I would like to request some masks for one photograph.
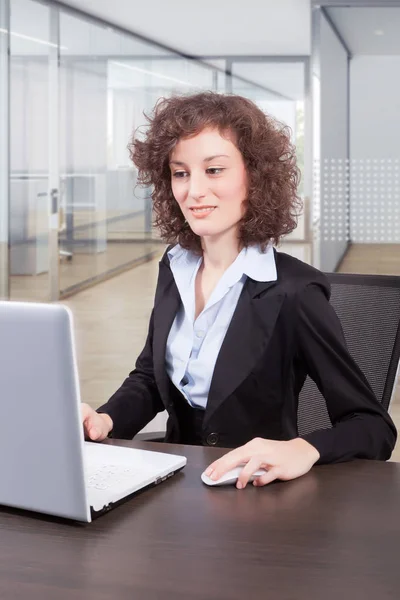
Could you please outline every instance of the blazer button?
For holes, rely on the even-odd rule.
[[[219,435],[216,433],[211,433],[207,436],[206,440],[208,445],[214,446],[217,445],[219,439]]]

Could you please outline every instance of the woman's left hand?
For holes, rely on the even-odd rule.
[[[255,438],[246,444],[233,450],[210,465],[204,473],[213,480],[217,480],[228,471],[240,465],[244,465],[236,485],[239,490],[245,488],[251,476],[259,469],[265,469],[267,473],[255,479],[252,485],[263,486],[277,479],[288,481],[297,478],[307,473],[318,460],[320,455],[316,448],[302,438],[296,438],[289,441],[278,441],[259,438]]]

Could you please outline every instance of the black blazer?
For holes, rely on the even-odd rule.
[[[315,381],[325,399],[333,428],[313,432],[304,436],[320,453],[320,463],[342,461],[354,458],[389,459],[396,440],[396,429],[385,409],[378,403],[366,379],[347,351],[339,320],[329,302],[330,286],[325,276],[317,270],[286,254],[275,252],[278,279],[273,282],[258,282],[247,278],[215,365],[202,427],[202,443],[225,447],[237,447],[256,437],[285,440],[298,437],[297,424],[298,395],[308,374]],[[182,426],[165,366],[165,356],[167,337],[181,301],[166,252],[161,260],[154,304],[146,344],[136,363],[136,367],[118,390],[99,411],[108,413],[114,422],[113,437],[130,439],[159,412],[166,409],[169,414],[165,441],[179,443],[182,439]]]

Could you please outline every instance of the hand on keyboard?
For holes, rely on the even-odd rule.
[[[86,403],[82,403],[81,408],[82,419],[85,435],[86,438],[93,441],[100,441],[104,440],[112,429],[113,425],[112,419],[106,414],[99,414]]]

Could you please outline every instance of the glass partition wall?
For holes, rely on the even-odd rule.
[[[8,7],[10,24],[2,27],[0,51],[0,76],[9,83],[10,110],[9,187],[7,192],[3,177],[0,222],[0,243],[9,235],[9,258],[4,253],[7,243],[3,244],[3,261],[9,262],[9,278],[5,277],[1,292],[4,297],[44,301],[62,298],[100,280],[161,253],[164,249],[152,227],[152,209],[149,191],[136,186],[137,173],[130,161],[127,146],[133,131],[145,124],[144,112],[150,112],[158,99],[172,94],[211,90],[244,94],[291,127],[301,163],[304,155],[305,81],[306,61],[275,61],[229,63],[225,58],[206,62],[188,59],[170,50],[56,4],[34,0],[1,0],[3,25]],[[298,229],[293,235],[293,241],[307,238],[305,225],[301,220]],[[6,165],[7,151],[0,140],[0,166]],[[10,46],[9,79],[5,71],[7,42]],[[4,198],[9,195],[9,214],[7,218]],[[8,95],[2,93],[0,99],[2,108]]]
[[[282,240],[282,250],[289,253],[306,262],[312,263],[312,207],[311,203],[312,189],[312,179],[310,175],[312,161],[311,148],[304,132],[310,129],[311,109],[311,96],[309,86],[309,59],[305,57],[260,57],[257,61],[243,57],[232,62],[230,68],[234,76],[232,80],[232,92],[252,99],[262,110],[271,115],[290,128],[292,141],[296,148],[297,161],[301,174],[300,186],[298,190],[303,202],[303,211],[299,216],[297,229]]]
[[[6,299],[9,295],[9,269],[8,265],[9,261],[8,245],[9,225],[9,139],[8,133],[9,129],[9,27],[9,4],[8,0],[0,0],[0,299]]]
[[[51,48],[50,11],[48,6],[28,0],[13,0],[10,6],[10,100],[9,121],[10,125],[9,232],[9,240],[10,298],[19,298],[44,300],[49,297],[50,283],[49,276],[50,244],[48,210],[48,194],[50,187],[49,117],[50,101],[50,52]]]

